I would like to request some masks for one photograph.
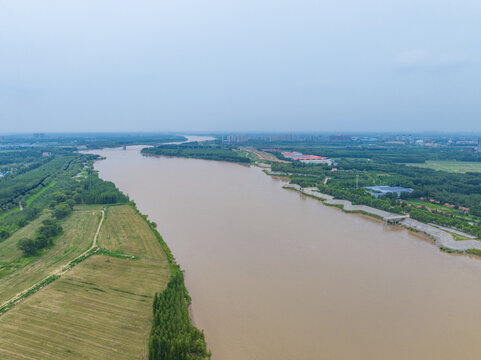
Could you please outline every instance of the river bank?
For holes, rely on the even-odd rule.
[[[481,251],[481,242],[474,240],[468,240],[456,241],[451,234],[439,228],[432,225],[423,223],[413,219],[405,217],[401,217],[397,214],[392,213],[374,208],[364,205],[354,205],[348,200],[335,199],[333,196],[321,193],[314,188],[303,188],[299,185],[295,184],[287,184],[284,188],[298,191],[306,195],[317,199],[327,205],[340,207],[344,212],[358,212],[380,218],[387,222],[396,219],[395,223],[414,231],[421,232],[431,238],[440,249],[455,252],[466,252],[472,250]]]
[[[339,359],[401,360],[420,358],[428,360],[479,359],[481,348],[475,337],[481,332],[481,311],[478,300],[481,296],[481,262],[466,256],[456,258],[439,251],[430,241],[420,241],[419,235],[394,226],[385,226],[364,216],[350,216],[282,188],[287,182],[265,175],[260,168],[243,166],[233,163],[169,157],[143,157],[136,147],[125,150],[106,149],[99,153],[108,159],[95,163],[101,178],[112,181],[134,201],[143,214],[149,214],[185,271],[186,286],[192,299],[192,313],[196,325],[203,330],[213,360],[278,359]]]

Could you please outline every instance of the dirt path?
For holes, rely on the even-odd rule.
[[[105,209],[104,209],[100,212],[102,212],[101,220],[100,221],[93,240],[91,247],[71,261],[66,265],[61,268],[55,271],[50,275],[55,275],[60,276],[64,274],[66,272],[72,268],[71,264],[77,260],[87,255],[91,252],[94,251],[97,247],[97,241],[100,230],[104,220],[105,214]]]
[[[260,151],[250,147],[240,147],[239,149],[242,151],[246,151],[251,153],[255,155],[258,159],[262,160],[273,161],[271,162],[289,163],[289,161],[282,160],[269,153],[262,151]]]
[[[54,271],[48,276],[30,287],[18,293],[4,303],[0,305],[0,316],[12,307],[28,296],[36,292],[49,283],[49,279],[53,277],[57,278],[61,276],[71,269],[78,259],[87,256],[90,252],[94,253],[97,249],[97,241],[99,233],[105,217],[105,209],[103,209],[101,219],[94,237],[91,247],[81,254],[69,262],[69,263]],[[43,282],[46,284],[42,286]]]

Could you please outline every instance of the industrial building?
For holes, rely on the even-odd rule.
[[[332,165],[332,160],[326,157],[323,157],[315,155],[305,155],[299,152],[282,152],[282,155],[286,158],[293,160],[297,160],[303,163],[318,164],[323,164]]]
[[[398,197],[404,192],[408,192],[409,193],[413,192],[412,188],[397,187],[385,186],[370,186],[365,188],[370,191],[367,192],[377,198],[381,196],[385,195],[389,193],[396,193]]]

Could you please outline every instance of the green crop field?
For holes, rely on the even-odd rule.
[[[164,289],[170,277],[170,268],[166,256],[157,239],[141,216],[130,205],[109,207],[99,235],[99,246],[111,251],[135,255],[137,259],[122,259],[117,257],[101,255],[94,255],[79,264],[60,278],[18,304],[0,317],[0,359],[148,359],[148,342],[152,321],[152,306],[154,293]]]
[[[55,270],[67,264],[90,247],[100,219],[100,206],[82,206],[73,212],[71,216],[61,223],[65,232],[58,238],[50,249],[46,249],[37,256],[27,258],[22,257],[22,253],[17,247],[18,240],[25,237],[32,238],[40,223],[47,215],[43,215],[15,233],[0,244],[0,303],[4,302],[23,290],[33,285],[49,275]]]
[[[453,161],[427,161],[424,163],[419,163],[407,164],[405,165],[418,167],[429,168],[435,170],[458,173],[477,172],[481,172],[481,162],[475,162]]]

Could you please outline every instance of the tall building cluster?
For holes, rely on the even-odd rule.
[[[246,134],[242,135],[234,135],[222,136],[222,142],[235,143],[239,143],[246,142],[249,140],[249,136]]]

